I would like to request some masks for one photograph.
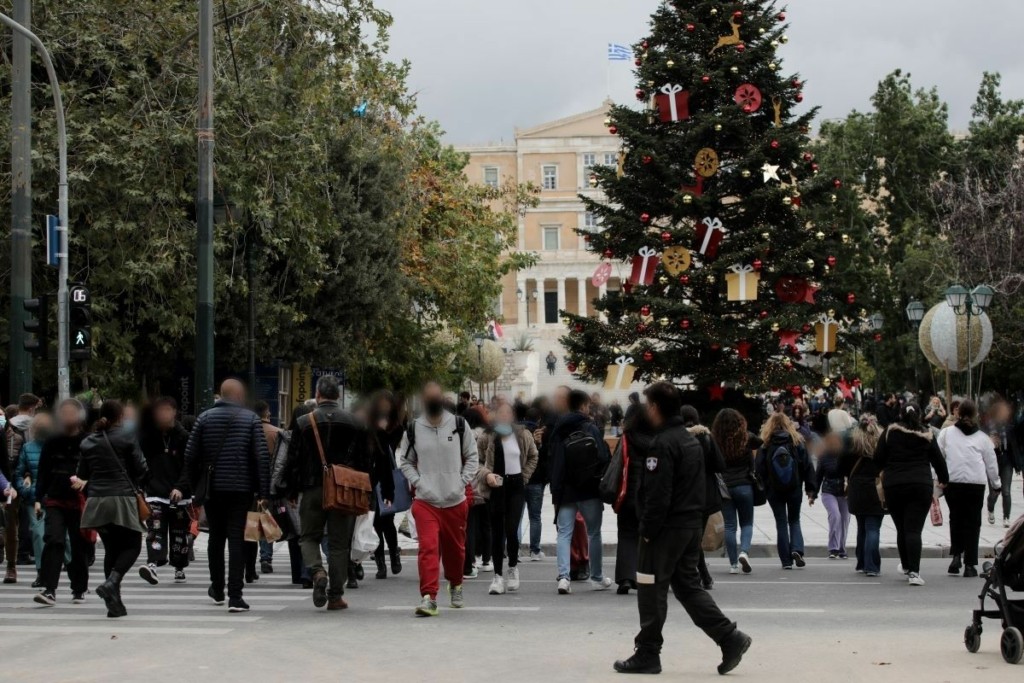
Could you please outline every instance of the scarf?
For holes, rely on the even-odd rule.
[[[955,424],[958,429],[965,435],[970,436],[979,431],[978,426],[972,423],[969,423],[962,420],[958,420]]]

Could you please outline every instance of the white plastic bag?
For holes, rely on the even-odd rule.
[[[377,548],[379,541],[374,525],[375,514],[372,510],[366,514],[357,517],[353,533],[350,554],[351,561],[360,562],[369,557]]]

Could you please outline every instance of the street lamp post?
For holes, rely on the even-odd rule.
[[[58,341],[57,377],[58,383],[58,400],[62,401],[70,397],[70,341],[68,337],[69,316],[68,287],[68,183],[66,126],[61,92],[50,54],[40,39],[31,31],[4,14],[0,14],[0,22],[26,38],[37,48],[44,64],[50,83],[54,105],[57,127],[59,162],[58,197],[59,242],[58,257],[58,303],[57,307]]]
[[[213,11],[212,0],[199,0],[199,79],[197,132],[198,154],[198,185],[196,197],[197,232],[197,282],[196,305],[196,415],[210,407],[213,402],[214,361],[214,279],[213,242],[214,237],[213,176],[214,133],[213,62]]]
[[[878,353],[878,349],[880,342],[878,338],[885,322],[884,314],[879,313],[872,314],[868,320],[870,328],[875,332],[874,347],[874,353],[873,357],[874,361],[875,381],[875,401],[877,407],[881,394],[881,381],[879,369]]]
[[[920,301],[912,300],[905,309],[907,319],[915,333],[919,330],[922,321],[925,314],[925,307]],[[920,397],[921,390],[919,376],[919,366],[916,347],[917,347],[916,341],[912,339],[912,349],[911,356],[913,359],[915,375],[915,389]]]
[[[530,303],[529,299],[530,297],[535,302],[539,297],[538,291],[535,288],[530,294],[529,298],[526,293],[521,288],[517,288],[517,299],[521,302],[526,302],[526,320],[527,328],[531,327],[530,316]]]
[[[968,374],[968,397],[973,400],[973,378],[972,363],[973,359],[971,322],[973,317],[977,317],[984,313],[991,303],[995,293],[993,289],[986,285],[980,285],[969,291],[961,285],[953,285],[946,290],[945,299],[956,315],[965,315],[967,324],[967,355],[966,370]]]
[[[482,349],[485,339],[483,335],[478,333],[475,337],[475,342],[478,352],[478,381],[480,388],[480,400],[483,401],[484,397],[483,384]]]

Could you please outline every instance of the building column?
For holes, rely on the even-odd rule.
[[[517,279],[517,301],[518,305],[517,322],[517,327],[526,329],[527,308],[529,300],[530,294],[527,288],[527,279]],[[520,291],[524,294],[520,300],[518,293]]]
[[[562,311],[566,309],[566,277],[559,277],[557,280],[557,306],[559,311]]]
[[[598,296],[599,299],[603,299],[607,294],[607,284],[603,284],[599,287]],[[607,322],[607,318],[606,313],[602,312],[599,317],[602,322]]]
[[[587,284],[587,280],[584,278],[577,278],[578,305],[579,315],[585,317],[589,315],[588,307]]]

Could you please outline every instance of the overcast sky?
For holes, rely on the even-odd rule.
[[[393,13],[392,56],[412,61],[411,90],[417,92],[421,113],[442,123],[452,144],[512,140],[513,131],[597,107],[607,94],[606,43],[631,44],[647,33],[647,21],[659,0],[377,0],[377,5]],[[790,43],[780,49],[787,70],[800,72],[807,82],[805,105],[822,105],[821,118],[842,117],[852,109],[865,110],[879,80],[897,67],[910,72],[916,87],[936,86],[950,107],[952,128],[965,128],[983,70],[1002,72],[1004,96],[1024,99],[1023,0],[789,0]],[[632,62],[612,62],[610,95],[618,102],[635,102]]]

